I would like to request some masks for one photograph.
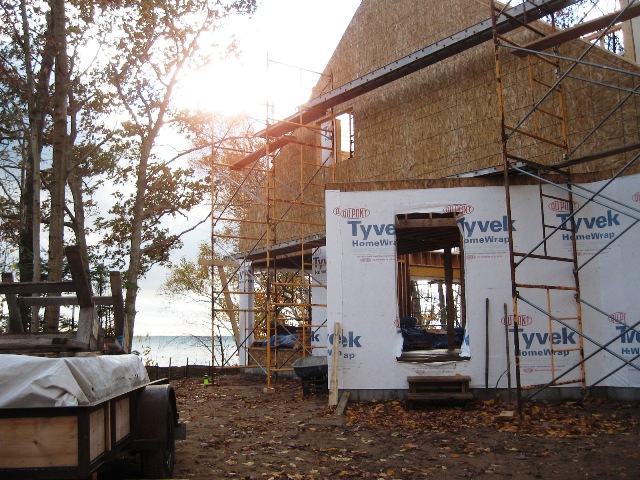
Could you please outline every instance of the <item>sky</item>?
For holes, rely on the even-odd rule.
[[[225,114],[245,112],[258,119],[266,118],[266,102],[273,104],[276,118],[283,118],[295,112],[295,108],[307,100],[318,76],[308,72],[321,72],[324,68],[359,5],[361,0],[260,0],[254,16],[233,23],[233,32],[239,44],[240,58],[217,65],[209,72],[194,78],[184,91],[193,93],[192,98],[186,97],[184,101],[192,101]],[[202,305],[198,306],[175,302],[171,303],[158,292],[165,279],[168,270],[155,266],[140,283],[134,331],[134,336],[159,335],[210,335],[210,307]],[[184,239],[185,248],[171,255],[172,262],[184,256],[195,259],[199,242],[209,239],[210,226],[205,224]],[[189,220],[184,218],[184,224],[175,227],[187,226]]]

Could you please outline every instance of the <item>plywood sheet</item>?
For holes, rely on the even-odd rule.
[[[48,418],[41,417],[25,418],[0,418],[0,468],[4,469],[19,468],[71,467],[78,466],[78,427],[77,418],[72,416]]]

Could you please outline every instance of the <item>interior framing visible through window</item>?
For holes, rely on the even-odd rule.
[[[397,274],[397,291],[400,325],[403,337],[403,352],[399,360],[432,361],[447,356],[458,358],[463,339],[466,320],[464,294],[464,269],[461,236],[456,220],[456,214],[422,213],[397,214],[395,221],[396,232]]]
[[[325,166],[334,164],[334,154],[336,163],[352,158],[355,152],[355,144],[354,121],[353,112],[350,110],[338,114],[321,122],[320,126],[321,134],[321,165]]]

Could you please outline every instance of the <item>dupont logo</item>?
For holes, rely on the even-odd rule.
[[[338,206],[333,210],[333,214],[347,219],[358,219],[368,217],[370,213],[370,210],[366,208],[346,208],[341,210]]]
[[[570,202],[565,200],[556,200],[548,204],[549,209],[553,211],[560,212],[570,212]],[[578,208],[579,206],[578,202],[574,201],[573,206],[574,210]]]
[[[454,213],[469,214],[473,212],[474,210],[473,206],[468,204],[451,204],[443,207],[443,213]]]
[[[526,326],[531,325],[533,321],[532,317],[525,315],[518,315],[518,326]],[[513,325],[514,321],[514,315],[510,315],[506,317],[502,317],[501,322],[504,325],[509,326]]]
[[[611,323],[626,323],[626,312],[614,312],[609,315],[608,318]]]
[[[640,202],[640,192],[636,192],[632,197],[632,200],[635,202]]]

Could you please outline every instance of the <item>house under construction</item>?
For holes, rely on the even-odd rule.
[[[271,375],[289,370],[299,357],[327,357],[331,392],[348,391],[357,399],[392,397],[422,399],[420,380],[461,385],[460,399],[472,391],[512,388],[519,395],[574,396],[587,390],[637,397],[640,390],[639,265],[640,175],[640,74],[632,38],[640,1],[621,1],[610,14],[596,14],[598,1],[576,10],[576,0],[535,0],[502,4],[489,0],[363,0],[316,86],[310,101],[285,120],[270,120],[260,135],[265,147],[226,167],[244,174],[228,207],[214,221],[214,241],[234,241],[236,253],[218,252],[224,288],[216,293],[236,297],[238,306],[214,312],[214,316],[236,314],[240,320],[240,364],[266,371],[268,387]],[[624,56],[602,48],[610,40],[624,42]],[[586,13],[564,29],[568,11]]]

